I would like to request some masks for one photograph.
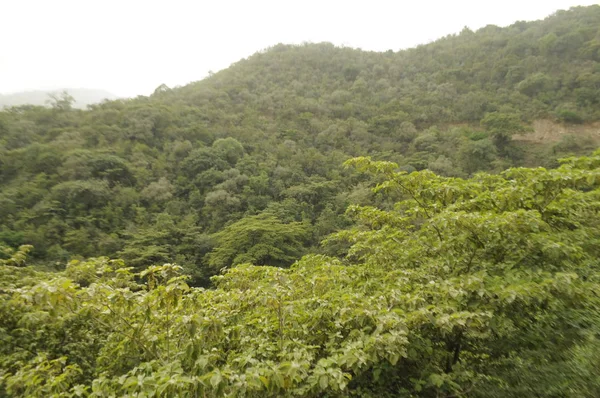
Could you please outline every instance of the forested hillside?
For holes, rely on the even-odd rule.
[[[69,95],[55,97],[49,107],[26,105],[0,111],[0,396],[192,397],[341,396],[382,397],[600,397],[597,371],[600,366],[600,152],[594,150],[600,143],[600,5],[558,12],[544,20],[462,32],[407,51],[376,53],[326,44],[276,45],[195,83],[179,88],[158,87],[152,96],[109,101],[76,110]]]
[[[22,106],[0,111],[0,244],[9,247],[32,243],[31,261],[61,267],[72,257],[108,256],[123,258],[137,268],[173,261],[183,266],[201,284],[222,267],[247,261],[258,264],[289,265],[332,232],[350,224],[343,214],[349,203],[370,204],[374,198],[364,185],[365,180],[341,168],[342,161],[357,155],[397,162],[404,171],[429,169],[441,175],[466,177],[478,171],[497,172],[511,166],[555,166],[557,157],[575,153],[588,153],[597,143],[593,135],[564,134],[552,142],[536,145],[510,139],[515,133],[527,134],[535,119],[549,119],[557,123],[587,125],[600,119],[600,6],[561,11],[541,22],[519,22],[507,28],[489,26],[474,32],[468,30],[407,51],[375,53],[323,44],[279,45],[256,54],[204,80],[177,89],[160,86],[152,96],[94,104],[87,111],[73,109],[68,98],[56,97],[51,108]]]

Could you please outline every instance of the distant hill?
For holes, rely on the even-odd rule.
[[[27,91],[8,94],[0,94],[0,108],[13,106],[28,105],[33,105],[46,106],[49,99],[50,94],[66,91],[77,101],[72,106],[76,108],[84,108],[90,104],[98,103],[106,99],[112,100],[117,99],[116,95],[104,90],[80,88],[75,89],[69,88],[54,90],[45,90]]]

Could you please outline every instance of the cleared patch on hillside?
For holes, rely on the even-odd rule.
[[[533,130],[524,134],[518,134],[513,137],[513,140],[534,143],[551,143],[560,142],[564,137],[569,135],[593,140],[595,142],[600,143],[600,122],[576,125],[568,125],[546,119],[534,121],[532,125]]]

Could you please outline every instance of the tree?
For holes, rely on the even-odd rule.
[[[226,227],[215,235],[216,245],[212,252],[208,256],[208,263],[214,270],[243,263],[250,263],[260,265],[287,266],[300,257],[302,251],[303,243],[307,238],[307,226],[299,222],[283,223],[274,216],[268,213],[262,213],[255,216],[246,217]]]
[[[233,167],[237,162],[244,154],[244,149],[241,143],[234,138],[230,137],[219,139],[213,142],[212,147],[218,155],[228,162]]]
[[[53,109],[60,111],[68,111],[72,110],[72,106],[75,102],[75,99],[66,91],[62,91],[60,94],[56,93],[48,94],[49,100],[47,101]]]
[[[514,134],[526,131],[525,127],[522,123],[518,115],[514,114],[509,114],[497,112],[493,112],[487,114],[480,122],[481,126],[485,128],[492,138],[496,147],[500,153],[503,153],[508,145]]]
[[[181,169],[191,178],[200,173],[212,169],[222,170],[227,168],[227,164],[216,152],[204,147],[192,151],[182,162]]]
[[[533,97],[542,93],[547,90],[551,87],[552,83],[551,79],[546,75],[542,73],[536,73],[528,77],[519,83],[517,87],[520,92],[530,97]]]
[[[353,246],[349,253],[350,260],[363,264],[373,264],[390,270],[401,269],[405,286],[423,285],[412,292],[424,292],[430,310],[439,313],[430,320],[440,330],[425,338],[444,345],[449,353],[439,358],[440,377],[438,386],[452,390],[444,374],[460,378],[469,373],[466,359],[460,359],[462,355],[475,359],[477,347],[482,347],[494,359],[513,351],[515,361],[537,361],[528,347],[527,339],[534,339],[537,332],[545,336],[575,332],[579,326],[570,325],[569,321],[553,323],[566,315],[567,308],[580,308],[592,320],[597,298],[585,299],[578,295],[595,284],[578,279],[589,272],[598,273],[598,268],[592,265],[596,250],[579,241],[580,234],[595,234],[595,221],[587,219],[593,207],[582,206],[574,213],[569,203],[579,202],[585,196],[595,197],[600,181],[600,151],[593,158],[567,159],[558,170],[510,169],[498,177],[484,176],[467,181],[437,177],[425,172],[408,175],[394,172],[396,165],[357,159],[351,162],[359,168],[386,176],[386,180],[376,188],[383,191],[400,190],[408,199],[396,205],[396,210],[385,212],[369,207],[352,207],[349,212],[372,232],[341,232],[337,238],[351,239]],[[482,385],[489,385],[485,378],[511,368],[509,359],[489,363],[491,373],[486,376],[470,373],[471,382],[482,376]],[[537,348],[552,360],[562,361],[561,356],[554,356],[548,346],[542,345]],[[567,357],[573,340],[563,345],[553,345]],[[580,261],[573,263],[568,253],[581,253]],[[543,387],[528,383],[530,389],[544,392]],[[431,375],[428,382],[436,386],[439,377]],[[541,323],[534,326],[525,319],[537,319]],[[518,377],[511,369],[503,377]],[[442,307],[435,308],[438,293]],[[548,307],[555,308],[553,315],[545,312]],[[477,330],[481,326],[488,330],[468,331],[471,326]],[[566,214],[571,214],[572,220],[564,223]],[[465,372],[462,376],[455,373],[454,367],[460,365],[458,373]],[[572,223],[577,223],[580,227],[570,231]],[[421,331],[415,340],[424,341]],[[428,265],[428,255],[435,259]]]

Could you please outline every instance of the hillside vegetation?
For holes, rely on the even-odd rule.
[[[558,142],[533,146],[511,140],[511,135],[526,132],[536,118],[549,118],[568,123],[587,123],[600,118],[600,6],[561,11],[543,21],[515,24],[507,28],[488,27],[444,38],[434,43],[398,53],[372,53],[320,43],[297,46],[278,45],[238,63],[202,81],[178,89],[158,88],[154,95],[133,100],[105,102],[84,111],[72,109],[67,98],[56,98],[51,109],[28,106],[12,108],[0,113],[0,243],[10,247],[33,243],[32,260],[62,264],[73,255],[122,257],[138,268],[174,260],[201,279],[217,271],[214,267],[247,260],[286,265],[331,232],[349,223],[342,214],[349,203],[369,203],[371,196],[358,179],[339,167],[348,157],[365,156],[397,162],[405,171],[428,169],[445,176],[467,176],[478,171],[497,172],[514,165],[555,166],[557,157],[591,151],[596,143],[585,136],[565,134]],[[275,247],[267,232],[251,244],[265,245],[253,255],[229,255],[227,262],[209,253],[223,245],[225,227],[238,221],[266,231],[275,231],[283,225],[299,223],[286,248]]]
[[[177,88],[158,87],[152,96],[90,104],[87,110],[75,109],[69,95],[55,97],[49,107],[26,105],[0,111],[0,396],[189,396],[253,396],[597,397],[600,393],[596,372],[600,363],[599,241],[600,211],[600,158],[597,129],[600,118],[600,5],[560,11],[544,20],[462,32],[410,50],[379,53],[321,44],[275,45],[201,81]]]

